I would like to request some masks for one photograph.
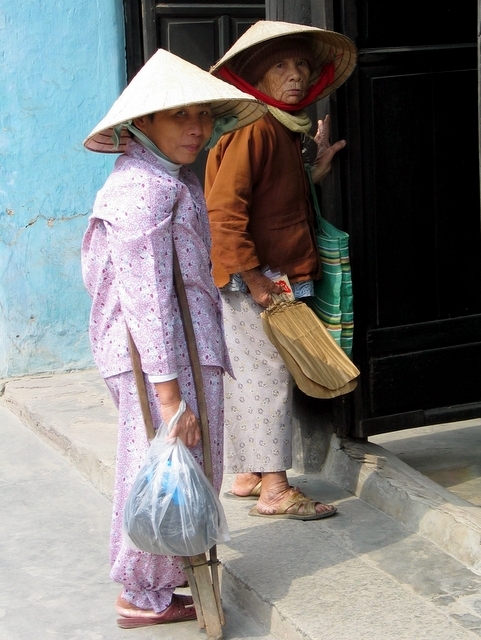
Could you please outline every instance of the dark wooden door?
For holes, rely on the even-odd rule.
[[[336,18],[339,29],[352,36],[359,48],[359,65],[346,90],[346,100],[339,110],[340,129],[348,136],[348,160],[345,164],[342,193],[345,222],[351,234],[355,304],[355,358],[362,372],[360,385],[355,395],[351,435],[361,437],[403,428],[481,416],[481,250],[479,188],[477,78],[477,0],[463,0],[449,7],[429,0],[411,3],[376,0],[345,0]]]

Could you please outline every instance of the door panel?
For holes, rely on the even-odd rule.
[[[255,19],[238,18],[225,16],[216,16],[211,19],[189,18],[182,19],[165,17],[160,22],[160,42],[162,47],[204,69],[208,70],[238,38],[257,20]]]
[[[372,331],[367,336],[371,362],[370,369],[370,416],[374,417],[418,410],[429,410],[455,405],[479,402],[481,385],[481,315]]]
[[[357,5],[358,45],[360,49],[395,47],[432,46],[475,42],[477,27],[477,4],[471,0],[460,0],[454,4],[441,3],[437,0],[418,0],[414,3],[403,0],[360,0],[356,2],[348,2],[346,9],[352,14],[353,4]]]
[[[149,57],[160,47],[167,49],[206,70],[219,58],[248,27],[258,20],[265,18],[265,3],[252,0],[231,3],[219,2],[196,2],[186,3],[177,1],[165,3],[158,3],[153,0],[124,0],[127,67],[127,75],[129,82]]]
[[[256,21],[265,17],[265,8],[264,3],[205,3],[201,2],[193,4],[171,2],[156,5],[157,27],[157,40],[158,46],[164,48],[202,68],[208,70],[247,29]]]
[[[370,259],[374,262],[372,272],[377,285],[370,321],[371,326],[391,326],[481,312],[481,282],[478,161],[477,134],[477,91],[476,48],[467,48],[457,52],[458,67],[436,71],[441,52],[417,52],[403,55],[401,60],[393,55],[364,55],[360,71],[361,107],[364,115],[363,138],[363,157],[366,213]],[[452,101],[446,98],[446,87],[456,95],[456,105],[462,105],[462,116],[454,115]],[[464,263],[468,254],[470,262],[469,267]],[[455,67],[455,61],[450,59],[450,66]]]
[[[216,22],[212,20],[168,18],[160,20],[160,42],[162,47],[208,71],[212,60],[216,58],[216,51],[218,47],[217,28]]]

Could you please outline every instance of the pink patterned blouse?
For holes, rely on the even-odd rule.
[[[172,256],[173,240],[177,251],[191,312],[201,365],[218,366],[230,372],[230,364],[224,340],[220,298],[211,276],[210,253],[210,235],[203,193],[196,176],[186,167],[181,167],[178,179],[170,176],[156,156],[132,139],[125,152],[117,159],[114,170],[97,196],[82,247],[82,269],[85,286],[92,298],[92,305],[89,330],[94,359],[102,375],[107,377],[131,370],[125,324],[127,324],[140,353],[144,372],[153,376],[174,374],[189,362],[179,309],[173,285]]]

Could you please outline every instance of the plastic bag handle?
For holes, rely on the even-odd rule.
[[[178,422],[183,413],[185,412],[186,408],[186,404],[183,398],[181,401],[178,409],[174,416],[171,418],[167,426],[167,434],[171,434],[170,433],[173,428]]]

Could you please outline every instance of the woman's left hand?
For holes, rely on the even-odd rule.
[[[346,146],[346,140],[341,140],[331,145],[330,142],[330,116],[326,115],[325,120],[318,120],[318,129],[314,139],[318,146],[317,156],[311,168],[311,174],[314,183],[318,183],[330,172],[333,159],[337,152]]]

